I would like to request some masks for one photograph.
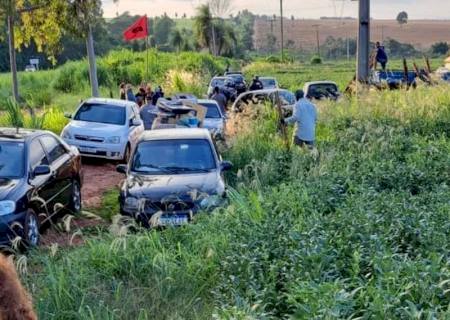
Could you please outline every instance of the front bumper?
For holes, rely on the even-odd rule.
[[[63,139],[66,143],[77,148],[80,152],[81,156],[86,157],[100,158],[114,160],[123,160],[126,147],[126,142],[118,144],[98,143],[86,141],[82,141],[73,139]]]
[[[18,236],[22,236],[22,232],[23,228],[25,222],[26,212],[20,212],[22,213],[17,213],[4,216],[0,216],[0,246],[7,246],[11,245],[12,240],[13,240]]]

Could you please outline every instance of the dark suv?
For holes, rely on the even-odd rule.
[[[122,165],[118,166],[118,171],[127,175],[126,179],[122,185],[119,200],[122,215],[131,216],[147,227],[156,227],[172,225],[176,226],[188,223],[200,211],[207,211],[223,204],[225,195],[225,184],[223,173],[231,168],[231,164],[221,160],[208,129],[172,129],[170,130],[155,130],[146,132],[138,143],[128,166]]]
[[[16,238],[25,246],[38,246],[40,239],[40,231],[59,215],[64,209],[68,209],[74,213],[81,211],[81,187],[82,181],[81,160],[78,150],[69,146],[53,133],[42,131],[0,128],[0,244],[9,246]]]
[[[238,96],[243,93],[247,91],[247,85],[245,81],[245,79],[242,73],[243,72],[225,72],[225,76],[233,79],[237,93]]]

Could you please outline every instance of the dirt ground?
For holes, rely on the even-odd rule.
[[[102,160],[97,160],[83,159],[84,181],[82,191],[83,209],[89,211],[100,208],[102,204],[102,197],[105,192],[118,186],[125,176],[115,171],[117,163],[109,162]],[[46,247],[56,246],[63,247],[82,245],[84,241],[83,229],[99,227],[107,225],[107,222],[101,219],[85,218],[76,218],[65,224],[70,225],[70,231],[64,231],[65,228],[58,227],[54,227],[48,230],[42,237],[41,244]],[[64,225],[63,221],[61,224]]]

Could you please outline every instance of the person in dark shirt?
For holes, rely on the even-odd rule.
[[[214,89],[214,93],[211,99],[216,101],[218,104],[223,114],[227,113],[226,112],[227,103],[227,99],[225,95],[221,92],[220,93],[220,88],[216,86]]]
[[[377,41],[376,46],[377,51],[376,56],[376,60],[381,66],[383,71],[387,70],[386,69],[386,66],[388,61],[388,57],[386,52],[384,46],[381,45],[379,41],[378,43]]]
[[[120,99],[122,100],[126,100],[126,87],[125,83],[122,82],[119,87],[119,91]]]
[[[259,80],[259,76],[255,76],[249,89],[251,90],[249,91],[263,90],[263,85],[261,81]]]

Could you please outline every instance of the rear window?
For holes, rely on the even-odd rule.
[[[97,104],[85,103],[80,107],[75,116],[74,120],[89,122],[101,123],[117,125],[125,125],[126,121],[126,108],[124,107],[104,104]]]
[[[201,105],[207,108],[206,118],[221,118],[221,115],[219,109],[217,105],[213,103],[202,103]]]

